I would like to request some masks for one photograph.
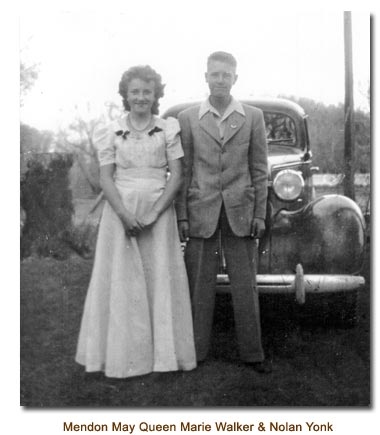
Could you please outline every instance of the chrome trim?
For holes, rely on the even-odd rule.
[[[330,274],[323,275],[311,274],[303,275],[302,267],[297,267],[297,273],[293,275],[291,274],[279,274],[273,275],[261,274],[257,274],[256,279],[259,292],[263,294],[294,294],[301,305],[304,302],[306,294],[320,294],[329,293],[348,292],[362,289],[365,284],[365,279],[361,276]],[[217,275],[218,290],[225,291],[229,291],[230,284],[228,275],[224,274]]]
[[[306,160],[308,161],[300,161],[292,162],[281,164],[273,164],[271,168],[271,172],[274,172],[274,170],[282,170],[291,169],[294,167],[299,167],[300,165],[304,166],[305,165],[309,165],[311,164],[311,160]]]

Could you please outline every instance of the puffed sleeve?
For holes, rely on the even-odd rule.
[[[166,157],[168,161],[178,159],[184,156],[184,153],[182,147],[179,132],[180,134],[180,126],[178,120],[172,117],[166,119],[165,133],[166,143]]]
[[[94,134],[94,139],[93,139],[95,147],[96,148],[99,162],[99,165],[102,166],[115,163],[115,146],[114,142],[115,138],[115,133],[111,126],[102,126],[95,129]]]

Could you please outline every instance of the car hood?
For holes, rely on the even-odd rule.
[[[274,146],[270,145],[268,151],[268,169],[270,174],[273,169],[282,166],[282,165],[287,166],[291,164],[296,165],[304,161],[304,157],[305,153],[298,148],[287,147],[281,146]]]

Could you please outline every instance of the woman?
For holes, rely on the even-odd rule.
[[[141,375],[156,371],[192,370],[196,365],[188,285],[177,229],[173,201],[181,183],[181,158],[183,153],[179,137],[179,124],[173,117],[166,120],[157,118],[159,98],[163,96],[161,77],[149,66],[130,67],[123,75],[118,88],[127,114],[97,132],[95,139],[100,165],[100,181],[106,200],[99,229],[94,265],[83,314],[76,357],[76,361],[85,366],[87,371],[104,371],[106,376],[120,378]]]

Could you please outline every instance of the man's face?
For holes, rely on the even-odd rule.
[[[205,76],[207,82],[210,90],[210,95],[217,98],[222,98],[229,97],[231,89],[237,79],[236,71],[235,67],[232,66],[227,63],[219,61],[210,61]]]

